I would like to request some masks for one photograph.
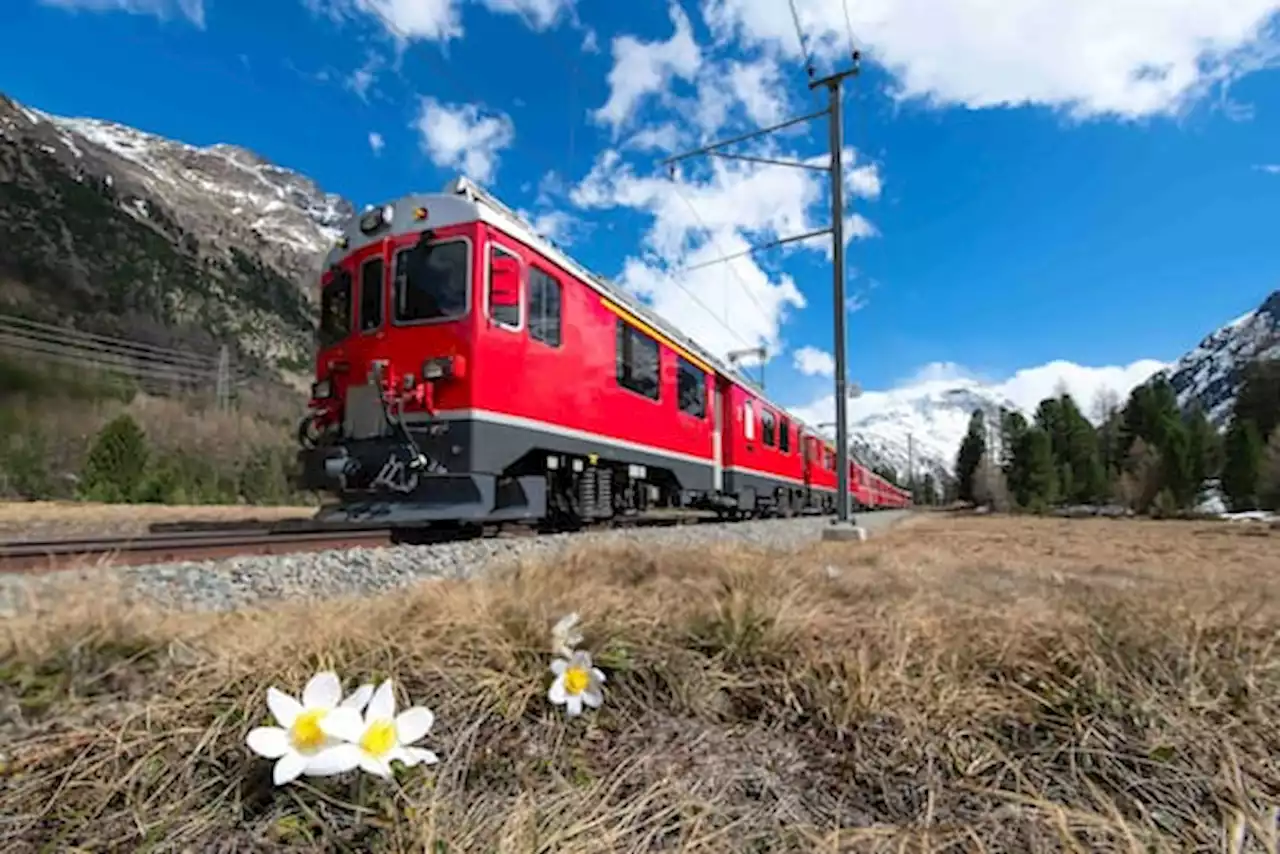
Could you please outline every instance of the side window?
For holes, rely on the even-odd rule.
[[[744,436],[749,441],[755,440],[755,421],[752,402],[748,399],[743,405]]]
[[[320,320],[318,333],[319,345],[323,348],[331,346],[345,339],[351,330],[352,298],[352,276],[344,269],[337,267],[328,285],[322,289]]]
[[[789,419],[785,417],[781,419],[780,442],[780,451],[785,454],[790,454],[790,431],[791,429]]]
[[[706,418],[706,374],[701,370],[682,357],[677,357],[677,384],[678,406],[681,411],[700,419]]]
[[[616,325],[617,363],[617,380],[620,386],[656,401],[660,398],[659,346],[656,340],[634,328],[619,318]]]
[[[530,267],[529,274],[528,320],[530,338],[543,342],[552,347],[559,347],[561,343],[562,315],[562,293],[560,281],[538,269]]]
[[[361,279],[359,303],[360,325],[362,332],[371,332],[381,327],[383,321],[384,265],[381,257],[365,261],[361,269]]]
[[[496,245],[491,245],[489,259],[488,310],[489,316],[495,324],[513,330],[520,328],[520,261],[514,254]]]
[[[762,440],[765,446],[772,447],[776,446],[777,442],[776,429],[776,420],[774,415],[770,410],[762,408],[761,414],[762,432]]]

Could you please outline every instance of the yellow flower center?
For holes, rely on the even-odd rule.
[[[320,709],[303,711],[297,716],[290,730],[291,741],[295,747],[301,750],[315,749],[325,742],[326,737],[319,725],[320,721],[326,715],[326,710]]]
[[[380,720],[372,723],[367,727],[360,740],[360,746],[365,752],[375,756],[380,756],[391,750],[396,745],[396,732],[394,722],[387,720]]]
[[[590,680],[587,670],[579,667],[571,667],[566,670],[564,680],[564,685],[566,692],[570,695],[577,695],[582,693],[588,688]]]

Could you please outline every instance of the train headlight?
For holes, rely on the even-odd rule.
[[[369,210],[360,217],[359,225],[362,233],[370,234],[390,224],[394,218],[395,210],[393,205],[389,204],[380,208]]]
[[[331,380],[325,379],[312,384],[311,395],[312,399],[326,399],[330,397],[332,393]]]
[[[422,367],[422,376],[424,380],[437,380],[449,377],[453,375],[454,363],[452,357],[443,357],[441,358],[435,358],[425,361]]]

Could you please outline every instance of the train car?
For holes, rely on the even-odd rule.
[[[507,207],[462,177],[437,194],[414,194],[366,212],[351,222],[328,255],[321,281],[318,347],[309,414],[299,427],[301,485],[337,499],[320,518],[406,527],[536,520],[573,524],[661,507],[701,507],[730,515],[791,514],[834,505],[834,466],[814,466],[806,454],[806,428],[749,382],[622,289],[577,264]]]

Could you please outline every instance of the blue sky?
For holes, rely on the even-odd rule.
[[[304,173],[362,206],[414,190],[435,190],[464,167],[509,203],[527,212],[590,267],[622,279],[718,352],[768,342],[775,354],[766,368],[767,383],[784,404],[818,407],[829,392],[832,306],[829,249],[821,241],[681,274],[680,269],[827,223],[826,193],[820,173],[699,158],[686,163],[677,185],[656,164],[668,153],[816,109],[820,98],[808,91],[793,17],[783,0],[714,0],[619,3],[582,0],[10,0],[0,90],[50,113],[108,118],[195,144],[234,142]],[[850,30],[868,57],[846,100],[849,194],[856,220],[850,254],[850,378],[871,389],[950,372],[998,379],[1058,359],[1096,368],[1175,358],[1213,328],[1252,308],[1280,284],[1280,166],[1280,108],[1280,0],[1170,0],[1158,20],[1145,0],[1020,0],[995,27],[982,0],[847,0],[813,0],[796,0],[802,27],[820,75],[848,61]],[[825,155],[826,124],[821,121],[738,150],[808,158]]]

